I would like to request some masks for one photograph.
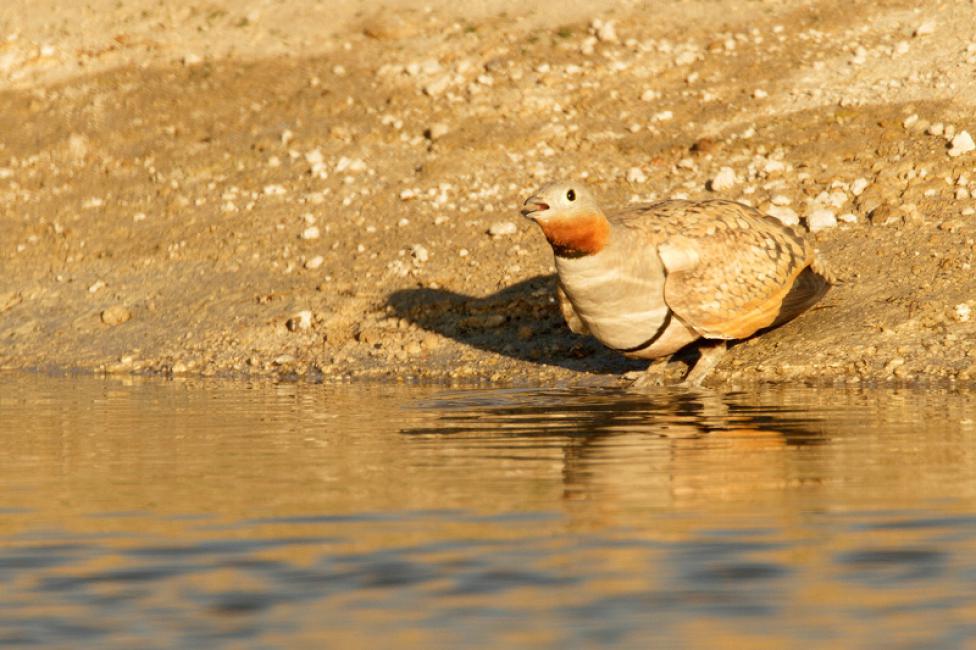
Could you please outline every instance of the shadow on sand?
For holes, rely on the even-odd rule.
[[[407,289],[394,292],[387,301],[397,315],[423,328],[479,349],[518,360],[599,374],[616,374],[647,368],[647,361],[631,360],[605,348],[592,338],[573,334],[566,326],[555,299],[556,284],[555,275],[533,277],[481,298],[461,294],[448,290],[425,288]]]

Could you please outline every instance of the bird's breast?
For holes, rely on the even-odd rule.
[[[556,258],[556,267],[565,291],[577,314],[596,338],[609,347],[623,350],[639,346],[652,337],[665,320],[668,308],[664,301],[664,269],[654,251],[637,255],[628,255],[609,250],[595,255],[576,258]]]

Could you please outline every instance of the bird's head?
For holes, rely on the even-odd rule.
[[[579,183],[557,182],[546,185],[525,201],[521,211],[522,215],[538,223],[557,256],[570,257],[579,257],[598,253],[606,246],[610,232],[609,223],[594,197],[587,188]]]

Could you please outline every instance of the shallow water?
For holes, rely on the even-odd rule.
[[[668,645],[725,646],[958,647],[976,639],[976,393],[769,388],[741,394],[660,392],[645,397],[612,391],[456,389],[366,385],[257,385],[0,375],[0,646],[141,647],[352,647]]]

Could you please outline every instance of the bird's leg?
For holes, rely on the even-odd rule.
[[[703,342],[699,347],[700,356],[698,360],[685,377],[680,385],[695,387],[700,386],[702,382],[710,373],[718,363],[727,350],[727,345],[725,340]]]
[[[652,360],[646,370],[639,373],[639,375],[631,384],[631,388],[643,388],[655,386],[663,386],[665,383],[664,378],[666,367],[670,359],[667,357]]]

